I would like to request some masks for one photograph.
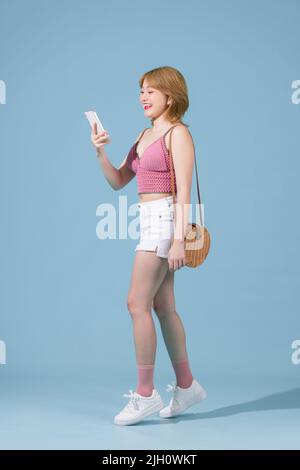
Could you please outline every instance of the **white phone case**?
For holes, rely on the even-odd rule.
[[[96,112],[94,111],[86,111],[85,114],[92,128],[95,122],[97,123],[97,130],[99,133],[99,130],[104,131],[104,129]]]

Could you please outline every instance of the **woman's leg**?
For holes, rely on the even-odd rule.
[[[156,294],[155,294],[153,302],[153,308],[160,322],[161,329],[166,346],[176,375],[177,383],[180,387],[185,388],[190,386],[193,380],[193,377],[189,365],[188,355],[186,345],[186,337],[184,327],[180,317],[176,311],[174,291],[174,271],[168,271]]]
[[[157,341],[156,332],[151,310],[154,297],[160,286],[168,270],[168,260],[157,256],[155,252],[141,251],[137,251],[135,255],[129,291],[127,299],[127,306],[133,322],[134,339],[138,372],[138,383],[136,391],[142,395],[147,396],[151,395],[154,387],[153,382],[154,365],[155,361]]]

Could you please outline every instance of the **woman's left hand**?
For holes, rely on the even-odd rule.
[[[169,270],[175,270],[179,269],[184,266],[186,262],[185,258],[184,241],[174,240],[170,249],[168,255]]]

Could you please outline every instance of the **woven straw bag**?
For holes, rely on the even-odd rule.
[[[185,266],[194,268],[203,263],[207,256],[210,248],[210,235],[207,229],[202,222],[201,203],[197,168],[196,155],[195,158],[196,175],[198,198],[199,206],[198,204],[200,219],[200,225],[194,222],[189,222],[187,225],[184,238],[185,261],[186,260]],[[174,207],[176,207],[174,175],[174,169],[171,145],[171,137],[174,128],[172,128],[170,134],[169,149],[171,177],[171,186],[172,190]],[[176,210],[174,209],[175,216],[175,222],[176,220]],[[193,141],[194,151],[195,149],[194,143]]]

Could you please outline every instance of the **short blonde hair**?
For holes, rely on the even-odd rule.
[[[187,85],[184,77],[178,70],[170,66],[162,66],[146,72],[140,77],[139,82],[140,87],[142,88],[144,80],[147,79],[149,85],[164,93],[171,98],[171,103],[168,108],[165,115],[166,119],[173,123],[179,121],[187,127],[190,127],[181,121],[182,117],[189,107],[189,102]]]

